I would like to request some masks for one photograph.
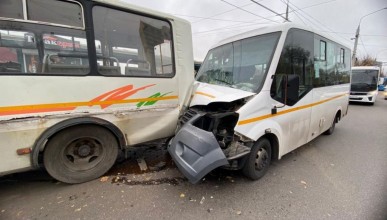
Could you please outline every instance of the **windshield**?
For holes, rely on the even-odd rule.
[[[226,86],[239,89],[250,92],[257,92],[262,86],[278,41],[280,34],[280,32],[273,33],[257,36],[241,40],[220,46],[209,51],[200,69],[197,77],[197,81],[217,85]]]
[[[351,83],[355,85],[356,84],[365,84],[376,87],[378,79],[378,70],[352,70],[352,81]]]

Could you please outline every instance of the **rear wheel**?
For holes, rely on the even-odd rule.
[[[89,181],[99,177],[108,171],[114,163],[118,154],[118,143],[115,137],[110,131],[105,128],[93,125],[79,125],[81,126],[72,127],[62,130],[49,140],[46,146],[43,156],[44,165],[48,173],[57,180],[67,183],[80,183]]]
[[[271,160],[271,145],[269,141],[265,138],[261,138],[254,144],[243,168],[242,171],[244,175],[253,180],[257,180],[261,178],[267,171],[269,167]]]
[[[323,133],[325,135],[329,135],[333,134],[335,127],[336,122],[337,124],[338,119],[338,115],[336,115],[334,119],[332,124],[331,125],[331,126],[328,130]]]

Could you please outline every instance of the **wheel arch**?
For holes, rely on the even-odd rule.
[[[103,127],[111,131],[116,138],[118,143],[121,150],[126,145],[126,140],[124,135],[119,128],[110,122],[100,118],[92,117],[76,117],[78,118],[73,118],[62,121],[46,129],[36,140],[32,147],[31,158],[31,162],[34,167],[40,167],[40,163],[39,156],[44,150],[47,144],[47,140],[56,134],[64,129],[75,126],[88,124],[89,125],[95,125]]]
[[[341,119],[343,117],[342,114],[342,109],[340,108],[339,107],[336,111],[335,118],[334,119],[337,124]]]
[[[266,139],[270,142],[271,148],[271,159],[274,160],[278,160],[279,158],[279,141],[277,136],[273,133],[266,133],[257,140],[264,138]]]

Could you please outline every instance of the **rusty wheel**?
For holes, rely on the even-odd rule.
[[[106,129],[95,125],[79,125],[81,126],[72,127],[62,130],[49,140],[46,146],[43,156],[44,164],[47,171],[51,176],[60,181],[67,183],[80,183],[92,180],[99,177],[109,170],[116,160],[118,153],[118,144],[114,135]]]

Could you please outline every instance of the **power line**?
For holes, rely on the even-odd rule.
[[[239,8],[236,8],[229,10],[213,15],[209,17],[204,17],[200,20],[193,22],[191,23],[197,23],[202,21],[208,19],[224,14],[225,14],[232,11],[236,10]],[[253,4],[254,3],[250,3],[242,6],[239,7],[243,7],[242,8]]]
[[[221,19],[215,18],[205,17],[195,16],[187,15],[177,14],[173,14],[173,15],[186,17],[199,18],[204,20],[205,19],[211,20],[222,21],[232,22],[245,23],[256,23],[258,22],[252,21],[243,21],[235,20]],[[193,23],[195,22],[190,22]]]
[[[310,15],[304,11],[294,4],[290,2],[288,2],[292,5],[297,9],[298,9],[306,15],[317,22],[324,27],[329,30],[333,32],[336,32],[321,22]],[[335,34],[339,37],[343,39],[352,43],[350,40],[345,38],[338,34]],[[285,4],[283,1],[283,0],[280,1],[283,2]]]
[[[279,23],[278,21],[275,21],[264,17],[251,12],[240,7],[228,2],[224,0],[219,0],[221,1],[232,6],[248,13],[261,18],[272,22]]]
[[[288,18],[287,18],[271,9],[258,2],[254,0],[251,0],[251,1],[267,10],[277,15],[278,16],[282,17],[283,18],[287,21],[289,21]]]
[[[267,22],[265,23],[259,23],[243,25],[239,25],[229,26],[230,25],[224,26],[216,29],[206,30],[208,31],[197,32],[191,33],[194,35],[206,33],[212,32],[220,30],[231,29],[240,28],[249,26],[249,27],[257,25],[265,24],[269,24]]]
[[[366,53],[367,55],[368,53],[363,41],[362,42],[362,38],[360,36],[360,40]]]
[[[293,11],[296,16],[302,21],[305,26],[309,26],[302,20],[304,19],[300,19],[302,18],[297,14],[299,14],[298,11],[294,11],[296,10]],[[290,5],[289,8],[291,8]],[[300,13],[300,15],[301,15],[301,14]]]

